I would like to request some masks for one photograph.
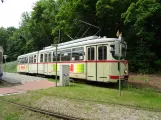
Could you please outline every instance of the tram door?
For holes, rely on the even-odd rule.
[[[44,58],[44,74],[48,74],[48,53],[43,54],[45,55]]]
[[[108,74],[109,70],[109,65],[107,61],[107,47],[109,46],[105,45],[100,45],[98,46],[97,47],[97,80],[100,81],[104,82],[107,81]]]
[[[86,50],[88,51],[86,51],[87,65],[87,70],[86,68],[87,72],[87,80],[97,81],[96,80],[96,63],[97,65],[96,60],[97,56],[96,58],[96,54],[97,50],[96,52],[96,46],[88,46]]]

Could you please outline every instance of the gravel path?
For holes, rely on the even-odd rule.
[[[23,75],[16,73],[6,73],[6,71],[3,75],[2,80],[3,80],[10,83],[15,84],[22,83],[22,84],[27,81],[33,81],[44,80],[48,80],[45,78],[37,77],[33,76]]]
[[[51,111],[57,112],[72,116],[77,117],[84,119],[95,120],[160,120],[161,118],[161,112],[155,112],[143,110],[139,110],[132,108],[128,108],[124,106],[115,105],[103,104],[95,103],[87,101],[78,101],[74,100],[64,99],[53,97],[45,97],[35,103],[34,105],[37,107]]]

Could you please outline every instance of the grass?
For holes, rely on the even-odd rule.
[[[17,71],[16,69],[17,67],[17,61],[12,61],[14,62],[8,62],[5,64],[3,64],[3,70],[4,72],[8,72],[13,73]]]
[[[129,87],[123,89],[122,92],[122,96],[119,96],[119,91],[115,88],[111,89],[98,87],[87,85],[75,83],[72,83],[70,87],[69,86],[63,87],[55,87],[41,90],[31,91],[27,92],[27,93],[15,95],[5,96],[3,98],[8,100],[15,101],[15,102],[27,105],[33,106],[43,98],[45,97],[48,98],[53,97],[53,96],[57,98],[71,99],[71,100],[83,102],[83,100],[87,100],[94,103],[105,104],[115,104],[129,106],[138,108],[149,109],[156,111],[158,110],[161,111],[161,94],[156,92],[152,89],[136,89]],[[41,115],[37,113],[32,113],[32,116],[28,110],[27,114],[26,111],[8,103],[0,102],[0,119],[3,118],[3,120],[17,120],[21,117],[26,118],[28,115],[28,119],[32,119],[29,117],[33,117],[33,119],[38,120]],[[49,115],[44,118],[41,119],[48,119]],[[50,79],[50,81],[55,81],[51,79]],[[42,104],[46,104],[46,101],[45,103]]]
[[[66,86],[67,87],[57,87],[41,90],[31,91],[24,94],[14,95],[2,97],[9,100],[10,100],[27,105],[31,105],[32,106],[43,97],[50,97],[54,96],[60,98],[66,98],[81,101],[84,99],[93,102],[95,102],[103,104],[116,104],[130,106],[140,108],[148,109],[157,110],[161,111],[161,94],[152,89],[136,89],[129,86],[128,87],[123,89],[122,92],[122,96],[119,96],[119,92],[116,87],[115,89],[104,88],[87,85],[82,84],[72,83],[70,87]],[[20,109],[15,106],[11,105],[7,103],[0,102],[0,119],[3,118],[3,120],[16,120],[22,116],[23,114],[24,116],[30,116],[30,112],[26,114],[26,111],[24,109]],[[11,62],[6,64],[6,68],[4,65],[4,71],[9,72],[16,72],[16,62]],[[141,75],[134,78],[132,79],[137,80],[149,81],[149,77],[146,75]],[[32,117],[33,115],[35,119],[41,114],[32,113]],[[55,80],[53,79],[49,79],[49,81],[55,82]]]
[[[18,120],[19,116],[23,113],[24,110],[19,108],[15,106],[14,107],[11,105],[10,105],[7,103],[1,101],[0,104],[0,119],[3,120]]]
[[[119,96],[119,92],[117,89],[113,89],[103,88],[86,85],[74,83],[71,83],[73,84],[69,87],[63,87],[51,88],[43,90],[31,91],[25,94],[21,94],[14,96],[5,96],[5,98],[24,104],[32,105],[33,103],[43,97],[53,96],[72,99],[78,100],[83,99],[100,103],[109,104],[117,104],[126,105],[130,106],[143,108],[148,109],[161,110],[161,94],[154,91],[155,90],[149,89],[141,89],[127,88],[122,91],[122,96]],[[27,99],[22,99],[25,98]]]

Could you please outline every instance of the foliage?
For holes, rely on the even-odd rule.
[[[4,64],[3,65],[3,71],[6,72],[11,72],[12,73],[17,72],[17,61],[12,61],[14,62],[7,62]]]
[[[97,28],[92,27],[86,32],[84,32],[88,29],[89,25],[83,23],[80,21],[85,21],[101,28],[101,34],[96,34],[98,35],[110,37],[115,37],[116,33],[118,29],[123,32],[123,35],[128,45],[127,56],[129,63],[130,72],[151,73],[161,71],[161,33],[160,35],[161,27],[161,5],[159,1],[153,0],[40,0],[35,4],[31,13],[24,12],[22,15],[20,27],[17,29],[13,27],[5,28],[0,28],[0,43],[3,47],[5,52],[8,56],[8,61],[16,60],[18,55],[23,54],[34,51],[39,50],[54,43],[58,43],[68,41],[72,38],[76,39],[77,38],[89,36],[94,35],[98,32]],[[58,41],[58,37],[59,29],[61,32],[61,39],[62,40]]]
[[[161,29],[161,23],[160,25],[161,19],[161,4],[157,2],[155,1],[157,0],[139,0],[135,3],[132,3],[124,14],[122,14],[122,16],[124,19],[124,23],[129,31],[133,31],[135,35],[136,36],[128,36],[128,42],[134,41],[130,45],[134,51],[129,52],[128,57],[129,55],[129,59],[131,59],[131,66],[133,67],[132,71],[141,71],[145,73],[151,73],[155,71],[160,69],[160,64],[157,63],[160,63],[155,61],[161,61],[161,49],[160,51],[161,43],[161,37],[160,33]],[[140,62],[136,62],[136,60],[140,60]],[[133,44],[136,47],[132,47]]]
[[[8,51],[7,50],[7,43],[9,35],[8,34],[7,30],[5,28],[1,27],[0,30],[0,45],[4,48],[4,52]]]

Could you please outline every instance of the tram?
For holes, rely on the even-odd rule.
[[[58,77],[60,68],[58,67],[62,64],[69,65],[70,77],[71,78],[85,79],[86,80],[104,82],[117,82],[119,78],[119,72],[121,72],[121,80],[128,80],[128,62],[125,58],[126,54],[127,46],[126,42],[122,40],[122,37],[114,38],[110,38],[94,36],[91,36],[83,38],[74,40],[67,42],[61,43],[57,45],[57,48],[53,45],[46,47],[42,50],[18,56],[17,72],[22,73],[38,74],[49,75],[56,75],[56,72],[57,72]],[[120,65],[119,63],[118,56],[118,52],[120,56]],[[57,67],[57,71],[56,71],[56,67]]]

